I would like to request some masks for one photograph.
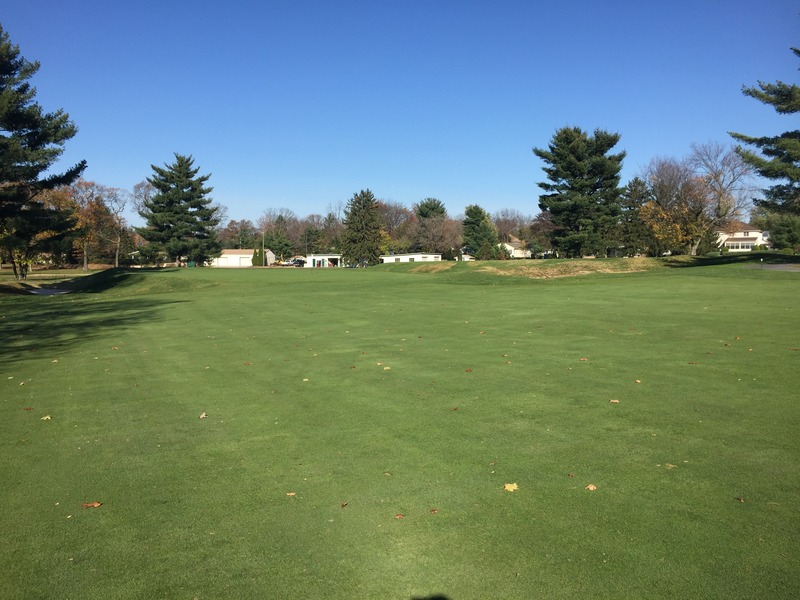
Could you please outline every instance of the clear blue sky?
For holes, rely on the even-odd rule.
[[[229,218],[256,220],[265,209],[287,207],[300,216],[322,212],[367,187],[378,197],[410,205],[426,197],[440,198],[453,216],[474,202],[491,212],[507,207],[535,215],[543,173],[530,148],[546,146],[556,129],[566,124],[621,133],[619,148],[627,151],[622,181],[627,181],[655,156],[686,156],[691,142],[729,142],[728,130],[761,136],[798,128],[796,116],[778,116],[772,109],[741,94],[742,85],[765,81],[799,82],[798,62],[789,47],[800,46],[800,3],[788,0],[676,0],[669,2],[575,0],[571,2],[440,0],[238,1],[216,2],[176,0],[111,2],[25,0],[5,3],[0,21],[26,58],[43,63],[33,82],[45,110],[65,109],[80,129],[68,144],[61,166],[87,159],[86,178],[108,186],[128,188],[151,174],[150,165],[171,162],[174,152],[193,155],[202,173],[212,173],[213,199],[227,207]]]

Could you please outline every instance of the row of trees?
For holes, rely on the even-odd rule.
[[[540,182],[539,214],[533,221],[512,210],[499,211],[492,219],[479,205],[468,206],[462,218],[450,219],[442,202],[431,197],[408,209],[395,203],[376,200],[369,190],[353,195],[342,222],[332,212],[323,220],[317,214],[300,221],[286,210],[273,219],[267,214],[257,227],[247,222],[251,237],[269,231],[272,247],[319,252],[341,250],[350,262],[366,265],[376,261],[379,252],[429,251],[452,255],[460,251],[472,253],[478,258],[503,258],[497,240],[508,240],[512,235],[522,240],[534,254],[551,251],[563,256],[684,253],[694,255],[717,248],[717,231],[750,214],[753,225],[770,231],[773,247],[800,247],[800,131],[790,131],[778,136],[754,137],[732,132],[734,139],[757,149],[758,153],[740,146],[730,148],[718,143],[694,144],[685,158],[663,157],[653,159],[639,174],[622,187],[620,175],[626,152],[612,153],[621,135],[598,129],[591,135],[577,127],[563,127],[554,134],[547,148],[533,148],[533,153],[544,162],[547,181]],[[800,90],[797,85],[759,83],[757,87],[743,87],[743,93],[773,106],[781,115],[800,111]],[[242,223],[231,222],[221,235],[223,243],[244,243],[238,234]],[[777,181],[763,192],[763,198],[754,198],[753,175]]]
[[[314,214],[299,219],[290,209],[269,209],[254,223],[249,220],[231,220],[218,232],[222,248],[269,248],[281,259],[296,254],[340,252],[345,247],[355,245],[361,235],[365,236],[363,243],[375,248],[378,253],[437,252],[450,259],[460,253],[465,243],[463,236],[464,216],[451,217],[442,202],[435,198],[426,198],[409,208],[392,201],[377,199],[370,190],[364,190],[354,195],[344,207],[331,209],[325,216]],[[466,214],[471,215],[475,208],[482,211],[478,220],[485,219],[495,241],[518,233],[531,219],[515,211],[505,210],[490,218],[480,207],[469,207]],[[481,243],[468,240],[470,248],[480,249]]]
[[[62,110],[47,114],[34,100],[36,90],[28,82],[40,66],[23,58],[0,25],[0,258],[11,262],[16,276],[24,278],[33,260],[45,254],[53,262],[70,262],[81,256],[86,269],[92,256],[112,259],[115,265],[134,257],[144,263],[192,261],[202,265],[224,248],[267,247],[284,260],[294,254],[341,252],[348,263],[362,265],[376,264],[380,253],[439,252],[449,259],[465,251],[481,259],[504,257],[499,242],[519,238],[535,254],[552,252],[565,256],[682,252],[694,254],[716,247],[715,230],[744,215],[753,195],[749,179],[754,173],[777,182],[755,201],[754,222],[771,231],[774,245],[800,246],[800,131],[791,131],[775,137],[754,137],[732,132],[733,138],[759,152],[713,144],[694,145],[686,158],[655,158],[639,175],[621,187],[620,174],[626,152],[612,153],[621,135],[598,129],[590,134],[577,127],[560,128],[545,148],[533,148],[533,153],[545,163],[538,215],[534,220],[510,208],[491,215],[478,205],[469,205],[462,216],[451,217],[440,199],[426,198],[409,208],[395,202],[377,199],[368,189],[353,195],[347,204],[331,208],[326,214],[299,218],[287,209],[267,210],[255,224],[248,220],[224,222],[224,209],[210,200],[209,174],[201,175],[191,156],[176,154],[174,163],[151,167],[153,174],[130,192],[82,180],[85,160],[57,175],[49,171],[78,129]],[[800,92],[796,85],[759,83],[757,88],[744,87],[744,93],[773,106],[782,115],[800,111]],[[146,223],[141,227],[128,228],[122,214],[130,202]]]

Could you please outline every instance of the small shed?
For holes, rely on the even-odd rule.
[[[342,254],[310,254],[305,257],[305,261],[304,268],[317,268],[340,267],[342,266]]]

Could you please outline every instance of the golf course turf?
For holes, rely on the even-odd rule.
[[[448,598],[800,598],[800,273],[756,268],[752,261],[658,262],[632,270],[620,261],[574,261],[600,273],[537,277],[508,261],[423,268],[397,264],[365,269],[206,269],[112,270],[74,279],[69,295],[0,294],[0,564],[0,598]],[[525,261],[564,270],[563,261]]]

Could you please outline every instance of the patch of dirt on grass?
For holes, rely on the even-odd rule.
[[[446,270],[451,268],[457,263],[454,261],[449,261],[445,262],[438,262],[425,264],[421,264],[418,266],[411,269],[411,272],[438,272]]]
[[[662,264],[655,259],[642,257],[626,259],[579,259],[551,261],[536,261],[533,265],[530,260],[523,263],[510,263],[501,267],[490,265],[482,265],[478,263],[480,271],[506,276],[527,277],[537,279],[546,279],[579,276],[597,273],[628,273],[639,272],[663,268]]]

